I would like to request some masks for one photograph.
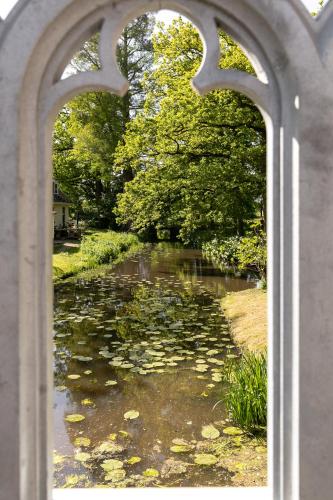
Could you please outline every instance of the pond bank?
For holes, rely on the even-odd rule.
[[[114,231],[88,230],[80,243],[74,243],[67,242],[54,244],[53,267],[53,283],[57,284],[69,278],[75,277],[75,279],[84,278],[90,278],[104,272],[112,266],[122,262],[144,248],[144,244],[140,242],[136,235],[128,233],[118,233]]]
[[[259,289],[251,289],[238,292],[229,293],[221,300],[221,305],[225,316],[229,322],[232,336],[235,343],[243,350],[248,350],[252,352],[264,352],[267,347],[267,294],[265,290]]]

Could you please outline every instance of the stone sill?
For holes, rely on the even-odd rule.
[[[57,489],[53,490],[53,500],[110,500],[111,496],[113,500],[170,500],[170,498],[181,498],[181,500],[201,500],[204,498],[207,500],[242,500],[271,500],[273,497],[271,489],[266,487],[258,488],[231,488],[227,487],[223,488],[203,488],[144,488],[114,489],[107,488],[81,489]]]

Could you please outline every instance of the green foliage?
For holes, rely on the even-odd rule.
[[[265,126],[259,111],[244,95],[228,90],[214,91],[205,97],[198,96],[191,88],[190,81],[201,64],[203,50],[199,34],[191,24],[179,19],[169,27],[157,33],[153,38],[154,58],[154,72],[147,74],[144,83],[147,95],[143,110],[128,124],[123,142],[118,145],[116,152],[116,163],[121,170],[131,167],[135,173],[134,180],[126,184],[124,191],[118,197],[118,205],[115,211],[119,222],[140,233],[168,230],[186,243],[198,242],[200,234],[211,240],[214,233],[222,231],[224,235],[244,234],[248,221],[254,218],[258,212],[265,213]],[[239,47],[226,34],[220,33],[220,40],[223,51],[221,67],[238,69],[253,73],[253,69]]]
[[[139,248],[140,244],[137,235],[126,233],[119,233],[112,231],[99,231],[89,233],[84,237],[80,248],[73,248],[64,247],[60,252],[58,248],[53,256],[53,276],[55,281],[67,278],[88,269],[92,269],[103,263],[111,263],[117,259],[119,259],[121,255],[125,255],[127,251],[137,248]]]
[[[230,386],[224,398],[227,409],[233,421],[244,428],[253,431],[267,426],[267,358],[266,354],[249,353],[245,354],[238,360],[230,363],[227,368],[225,378],[229,382]]]
[[[138,239],[136,235],[128,233],[118,233],[111,231],[103,233],[97,233],[86,236],[82,239],[81,249],[82,255],[88,259],[94,261],[97,265],[106,263],[110,263],[118,257],[120,253],[126,252],[130,247],[138,243]]]
[[[220,240],[217,238],[203,244],[202,248],[206,256],[216,263],[223,269],[227,270],[229,268],[237,268],[239,263],[238,258],[238,250],[240,245],[241,237],[235,236]]]
[[[237,252],[238,265],[239,269],[246,269],[251,268],[255,270],[262,280],[266,280],[267,254],[267,243],[266,234],[257,224],[253,228],[253,233],[248,236],[241,238],[239,244]]]
[[[131,85],[130,92],[123,98],[104,92],[91,92],[80,95],[66,105],[59,115],[55,124],[53,146],[54,175],[63,191],[72,202],[77,212],[87,220],[89,225],[96,227],[117,227],[113,212],[117,194],[123,190],[124,183],[133,178],[133,173],[131,167],[115,172],[114,165],[114,156],[118,143],[122,141],[122,136],[128,122],[142,106],[144,97],[141,81],[144,72],[148,70],[152,63],[152,51],[151,38],[154,22],[153,16],[143,15],[128,25],[124,31],[118,43],[117,56],[118,64]],[[86,42],[71,64],[73,72],[92,71],[100,69],[98,53],[100,37],[96,36]]]
[[[216,238],[209,242],[204,243],[202,247],[205,255],[217,264],[224,270],[232,269],[233,270],[243,271],[247,270],[254,271],[264,283],[266,280],[267,256],[267,240],[265,231],[263,230],[260,222],[256,221],[251,225],[251,229],[246,236],[242,237],[237,236],[221,239]]]

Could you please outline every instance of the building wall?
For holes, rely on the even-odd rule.
[[[54,206],[53,204],[53,209],[54,227],[58,228],[62,228],[63,226],[63,209],[65,213],[65,225],[68,223],[69,219],[69,208],[67,205],[59,204],[55,204]]]

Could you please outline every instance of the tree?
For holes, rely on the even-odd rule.
[[[143,233],[166,229],[179,236],[185,242],[196,242],[199,235],[209,238],[218,231],[227,234],[244,234],[250,220],[261,214],[265,219],[265,200],[266,194],[265,127],[261,114],[251,101],[241,94],[228,90],[212,92],[203,99],[190,88],[190,81],[197,71],[202,59],[202,44],[198,33],[192,25],[179,18],[169,27],[160,31],[153,37],[154,59],[154,72],[147,74],[144,83],[147,95],[144,107],[128,125],[123,142],[118,144],[116,152],[116,163],[121,172],[131,167],[136,173],[135,178],[125,186],[124,192],[119,195],[116,211],[119,223],[125,224],[133,230]],[[253,73],[252,67],[238,46],[225,34],[221,32],[220,37],[222,52],[221,67],[239,69]]]
[[[130,83],[130,89],[127,95],[123,98],[104,92],[91,92],[79,96],[69,103],[61,112],[55,125],[54,138],[54,176],[59,182],[61,189],[70,197],[77,209],[85,214],[96,225],[115,228],[116,224],[113,211],[117,194],[123,190],[124,183],[134,178],[131,166],[115,172],[114,166],[115,150],[122,140],[127,124],[143,106],[142,76],[152,65],[152,50],[151,35],[155,19],[150,15],[144,15],[131,23],[126,27],[118,44],[117,59],[121,70]],[[100,63],[98,57],[99,35],[86,42],[71,63],[73,72],[92,71],[100,69]]]

